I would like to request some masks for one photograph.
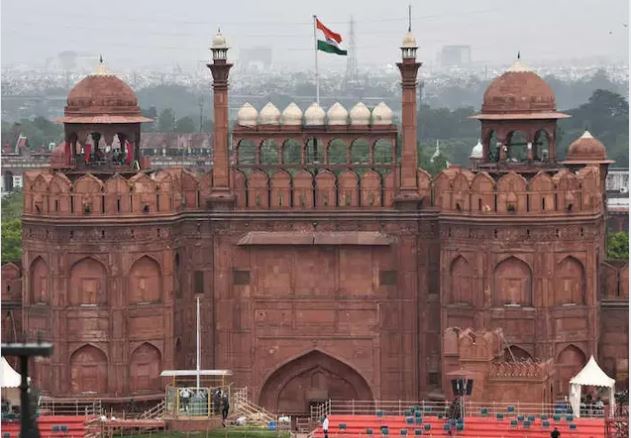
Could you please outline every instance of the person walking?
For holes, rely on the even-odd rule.
[[[227,393],[224,393],[222,401],[222,424],[225,428],[226,427],[225,423],[228,416],[230,406],[229,402],[229,398]]]
[[[561,434],[556,426],[552,432],[551,431],[550,437],[553,438],[558,438],[562,435]]]
[[[322,424],[322,426],[324,434],[324,438],[328,438],[329,422],[328,416],[325,414]]]
[[[183,388],[180,393],[180,397],[182,401],[182,407],[184,411],[188,413],[189,411],[189,403],[191,395],[191,391],[187,388]]]

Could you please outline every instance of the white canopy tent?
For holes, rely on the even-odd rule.
[[[576,417],[580,417],[580,410],[582,386],[586,386],[605,387],[609,388],[609,400],[610,414],[614,415],[615,403],[614,391],[615,385],[615,380],[606,375],[604,371],[599,366],[592,355],[587,363],[581,371],[570,380],[570,390],[569,399],[573,412]]]
[[[20,386],[21,382],[21,374],[14,370],[4,357],[0,357],[0,386],[3,388],[15,388]]]

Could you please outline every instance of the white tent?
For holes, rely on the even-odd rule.
[[[3,388],[15,388],[20,386],[21,382],[21,375],[13,369],[3,356],[0,359],[0,386]]]
[[[606,375],[604,371],[598,365],[592,355],[589,360],[582,370],[570,380],[570,392],[569,396],[570,402],[573,412],[576,417],[580,417],[580,407],[582,386],[586,386],[605,387],[609,388],[609,400],[610,414],[614,415],[615,403],[614,392],[615,384],[615,380]]]

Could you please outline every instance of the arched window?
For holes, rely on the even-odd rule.
[[[392,163],[393,155],[393,147],[392,143],[388,140],[384,139],[380,139],[375,142],[374,149],[374,162],[377,164],[388,164]]]
[[[156,392],[161,390],[160,374],[161,370],[161,355],[158,349],[154,346],[148,343],[144,343],[135,349],[131,356],[129,367],[129,380],[131,384],[131,389],[134,393],[145,392]]]
[[[535,141],[533,147],[533,159],[536,161],[547,161],[549,157],[549,147],[550,139],[547,131],[542,129],[538,131],[535,135]]]
[[[494,306],[513,305],[532,306],[532,275],[529,266],[521,260],[515,257],[509,257],[496,266],[494,273]]]
[[[92,258],[84,258],[72,266],[70,274],[70,280],[69,299],[70,305],[89,305],[106,304],[107,300],[106,289],[106,271],[104,266],[99,262]]]
[[[473,277],[471,268],[465,257],[459,256],[451,263],[450,274],[451,288],[449,298],[449,303],[462,303],[473,304],[473,295],[472,291]]]
[[[143,256],[133,264],[129,274],[128,299],[131,304],[159,302],[161,298],[161,274],[159,265],[155,260],[147,256]]]
[[[256,146],[254,142],[250,140],[245,139],[238,142],[237,153],[237,164],[256,164]]]
[[[107,359],[104,353],[100,350],[90,345],[87,345],[74,352],[70,359],[70,381],[72,392],[76,394],[89,393],[104,394],[107,390],[107,379],[108,375],[107,368]]]
[[[558,266],[555,277],[554,300],[554,305],[575,304],[585,304],[585,273],[582,263],[573,257],[565,257]]]
[[[347,153],[347,147],[343,140],[335,139],[330,142],[328,152],[328,164],[342,164],[347,162],[346,151]]]
[[[267,139],[262,142],[260,150],[260,163],[270,165],[279,164],[279,152],[277,143],[272,139]]]
[[[528,155],[527,144],[527,138],[524,132],[519,131],[515,131],[509,134],[508,143],[507,160],[514,162],[520,162],[526,160]]]
[[[305,159],[306,163],[311,164],[317,164],[324,163],[324,147],[322,143],[316,138],[311,138],[307,140]]]
[[[369,162],[369,142],[365,139],[361,138],[353,141],[351,147],[351,162],[354,164],[361,164]]]
[[[31,265],[30,274],[31,302],[35,304],[40,303],[49,303],[48,284],[49,271],[47,264],[41,257],[37,257]]]
[[[283,149],[283,164],[301,164],[301,143],[294,139],[290,139],[284,142]]]

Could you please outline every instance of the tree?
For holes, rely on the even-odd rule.
[[[22,234],[22,227],[21,220],[23,201],[23,196],[21,191],[14,191],[3,198],[1,205],[1,214],[2,218],[1,225],[1,263],[20,261],[22,250],[21,240]]]
[[[157,110],[155,106],[152,106],[148,108],[141,108],[142,115],[153,120],[153,122],[149,123],[145,123],[141,124],[141,130],[144,132],[149,132],[154,131],[157,124],[158,116]]]
[[[613,259],[624,260],[628,260],[629,256],[628,233],[621,231],[623,232],[609,233],[607,241],[607,248],[608,252],[607,254],[608,258]]]
[[[181,118],[176,121],[175,126],[174,132],[181,133],[192,133],[196,131],[195,123],[191,117],[186,116]]]
[[[168,108],[161,111],[159,116],[158,123],[158,128],[159,132],[173,132],[175,125],[175,114],[171,108]]]

